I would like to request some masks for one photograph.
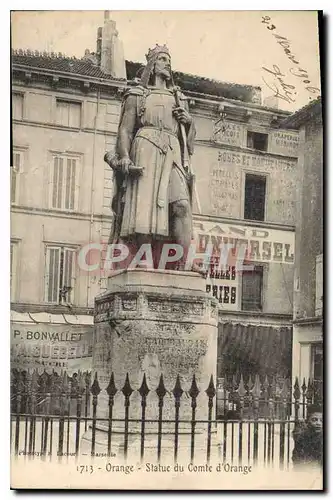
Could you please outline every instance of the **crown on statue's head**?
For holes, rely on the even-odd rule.
[[[168,47],[165,45],[161,46],[157,44],[156,45],[153,49],[149,49],[148,54],[146,54],[146,57],[147,61],[151,60],[151,58],[156,56],[160,53],[165,53],[169,55],[170,58],[170,53]]]

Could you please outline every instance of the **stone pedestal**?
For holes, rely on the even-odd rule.
[[[113,371],[115,384],[119,392],[114,396],[113,418],[122,420],[125,416],[125,398],[121,390],[124,386],[127,373],[133,392],[130,397],[129,419],[141,419],[142,413],[141,396],[138,391],[142,383],[144,374],[150,391],[147,396],[145,413],[146,419],[158,420],[159,399],[155,391],[159,383],[161,373],[167,392],[163,401],[163,419],[175,420],[175,397],[173,391],[178,376],[183,393],[180,398],[179,418],[189,421],[192,415],[191,400],[189,393],[194,373],[199,393],[197,398],[196,419],[208,420],[208,397],[206,391],[212,375],[216,384],[218,303],[215,299],[207,295],[205,288],[205,282],[199,274],[191,272],[167,271],[135,269],[116,272],[109,278],[108,291],[96,298],[93,361],[93,376],[97,371],[99,384],[102,390],[98,398],[97,417],[108,418],[109,412],[109,397],[105,389],[108,385]],[[131,445],[140,441],[141,423],[129,422],[129,457]],[[124,422],[114,422],[112,440],[115,444],[123,439]],[[100,450],[106,445],[107,439],[105,431],[108,424],[98,424],[97,443]],[[181,442],[190,447],[190,424],[180,423]],[[158,423],[146,423],[146,439],[152,442],[156,441]],[[163,423],[163,438],[173,442],[174,423]],[[197,423],[196,431],[199,435],[204,428],[206,433],[207,425]],[[215,420],[215,404],[211,416]]]

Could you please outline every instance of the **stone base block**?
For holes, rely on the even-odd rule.
[[[164,420],[175,420],[175,406],[179,405],[179,419],[187,422],[180,424],[180,429],[187,433],[192,415],[193,393],[191,389],[194,378],[198,393],[195,399],[196,407],[196,419],[207,420],[209,399],[206,392],[212,377],[216,383],[218,302],[206,293],[204,280],[199,274],[190,272],[129,269],[115,273],[108,280],[109,290],[97,297],[95,303],[93,363],[93,375],[97,374],[97,379],[101,391],[98,395],[97,418],[109,418],[110,388],[111,386],[113,419],[124,420],[126,404],[128,409],[130,419],[141,420],[143,396],[145,403],[145,420],[158,420],[159,410],[162,404]],[[157,424],[146,423],[146,432],[157,432]],[[133,433],[140,433],[140,422],[129,424]],[[113,428],[121,433],[122,422],[114,423],[120,429]],[[107,422],[99,422],[99,427],[106,429]],[[196,429],[199,433],[203,424],[198,423]],[[163,424],[173,428],[174,424]],[[111,373],[114,377],[110,386]],[[216,411],[213,407],[213,419]],[[146,381],[142,387],[144,376]]]
[[[134,432],[128,434],[127,460],[130,464],[151,462],[155,465],[158,461],[158,435],[155,433],[149,433],[145,434],[143,459],[141,461],[141,434]],[[122,432],[112,433],[110,458],[108,455],[108,434],[105,430],[97,429],[95,439],[95,451],[94,458],[97,459],[103,458],[111,461],[122,462],[124,459],[124,435]],[[160,463],[175,463],[175,437],[174,433],[162,433]],[[186,432],[178,434],[178,445],[177,462],[186,464],[191,462],[191,434]],[[207,457],[207,432],[195,433],[194,446],[194,459],[192,463],[205,461]],[[84,435],[81,441],[80,452],[81,455],[93,458],[91,453],[92,431],[90,428]],[[221,455],[220,444],[218,441],[216,433],[212,431],[211,440],[210,459],[218,461]]]

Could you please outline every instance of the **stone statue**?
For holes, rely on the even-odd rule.
[[[123,242],[130,246],[132,254],[144,243],[151,243],[154,250],[154,268],[163,242],[180,244],[184,250],[183,257],[177,264],[177,269],[184,269],[185,260],[192,237],[192,190],[194,177],[190,169],[190,157],[193,153],[195,133],[194,121],[189,112],[187,100],[178,87],[174,86],[171,70],[171,58],[167,47],[157,45],[146,55],[147,63],[142,72],[138,85],[130,87],[124,94],[120,118],[115,154],[107,152],[104,158],[114,171],[114,195],[112,205],[114,220],[110,239],[111,243]]]

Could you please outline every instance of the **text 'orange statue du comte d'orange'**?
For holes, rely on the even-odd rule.
[[[162,245],[166,242],[182,245],[184,255],[176,262],[176,269],[184,269],[187,253],[192,237],[192,199],[194,180],[190,165],[190,158],[193,153],[195,130],[194,121],[190,114],[187,100],[178,87],[174,85],[171,69],[171,58],[167,47],[157,45],[146,54],[147,62],[136,85],[129,88],[125,93],[123,99],[115,153],[107,152],[104,158],[114,171],[114,195],[112,205],[114,219],[110,239],[112,243],[126,243],[133,253],[144,243],[152,243],[154,262],[158,263]],[[201,272],[200,267],[194,264],[192,270]]]

